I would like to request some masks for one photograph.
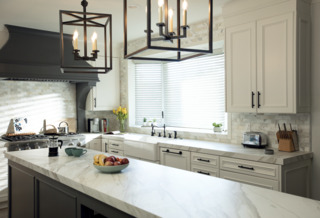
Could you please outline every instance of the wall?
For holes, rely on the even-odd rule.
[[[305,151],[310,151],[310,114],[298,114],[294,115],[284,114],[239,114],[233,113],[235,114],[229,114],[229,134],[214,134],[212,130],[208,130],[207,132],[203,133],[195,131],[191,132],[184,129],[179,129],[178,132],[179,137],[191,139],[195,139],[237,144],[240,146],[242,140],[243,132],[248,131],[261,131],[268,135],[269,143],[269,147],[278,148],[278,143],[275,135],[278,130],[278,122],[283,128],[282,124],[286,122],[288,129],[291,122],[293,128],[298,130],[300,147],[300,150]],[[128,87],[129,83],[129,74],[132,69],[132,61],[122,59],[120,66],[121,105],[129,108],[130,112],[129,95]],[[188,40],[193,46],[202,42],[207,41],[205,32],[207,29],[207,24],[205,22],[192,25],[191,26],[192,33],[188,34]],[[213,39],[214,43],[219,44],[218,42],[224,39],[224,27],[223,20],[220,16],[214,19],[213,28]],[[150,134],[151,132],[151,128],[130,127],[127,131],[139,133]],[[146,44],[144,39],[134,41],[130,42],[130,49],[136,49],[141,47],[141,44]],[[175,130],[177,130],[168,128],[169,132]]]
[[[27,117],[30,123],[30,131],[38,133],[43,125],[43,120],[46,119],[48,124],[58,126],[60,121],[67,120],[70,125],[70,131],[76,131],[76,89],[74,84],[58,82],[52,82],[8,81],[0,81],[0,134],[6,133],[10,119],[16,117]]]
[[[320,200],[320,149],[320,102],[319,98],[320,94],[320,88],[319,84],[320,78],[320,45],[319,41],[320,37],[320,0],[314,0],[312,6],[312,67],[312,113],[311,117],[312,137],[312,150],[314,154],[313,162],[312,179],[312,198]]]

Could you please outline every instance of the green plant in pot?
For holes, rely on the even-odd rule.
[[[143,119],[143,126],[147,126],[147,118],[145,116]]]
[[[220,127],[222,127],[222,123],[214,123],[212,124],[214,128],[214,130],[213,128],[214,132],[222,132],[222,128]]]

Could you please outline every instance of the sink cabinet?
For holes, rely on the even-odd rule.
[[[272,0],[262,0],[257,5],[255,0],[247,0],[245,1],[235,1],[229,4],[223,10],[223,14],[225,22],[225,43],[226,49],[225,53],[226,61],[226,94],[227,112],[273,113],[287,113],[308,112],[310,108],[310,56],[311,52],[310,45],[311,22],[310,9],[310,2],[299,0],[292,0],[276,2]],[[238,12],[242,10],[246,13]]]

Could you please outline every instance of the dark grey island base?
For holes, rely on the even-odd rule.
[[[78,191],[25,167],[9,160],[9,218],[96,218],[115,217],[119,218],[126,217],[134,217],[130,215],[97,200]]]

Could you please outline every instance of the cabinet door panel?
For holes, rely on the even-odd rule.
[[[273,180],[252,176],[236,173],[220,170],[220,178],[228,179],[229,180],[246,184],[256,186],[273,190],[279,190],[279,183],[277,180]]]
[[[256,87],[256,47],[255,42],[256,40],[255,23],[246,24],[228,28],[226,28],[226,66],[227,98],[227,112],[255,112],[257,107],[252,107],[252,103],[256,104],[257,103],[252,101],[252,91],[255,95]]]
[[[160,159],[161,165],[169,166],[172,167],[176,168],[190,171],[190,152],[188,151],[184,151],[176,149],[161,148]]]
[[[44,182],[37,180],[38,196],[38,213],[40,218],[76,218],[77,213],[76,208],[77,210],[76,201],[76,197],[71,195]]]
[[[34,216],[34,176],[31,175],[25,172],[13,167],[10,167],[10,172],[11,194],[11,218],[22,218],[20,217],[29,218],[33,218]]]
[[[295,79],[294,81],[295,75],[293,63],[294,57],[293,49],[295,45],[294,44],[293,13],[288,14],[257,21],[257,91],[260,92],[260,102],[261,106],[258,110],[258,112],[265,113],[294,113],[295,111],[294,105]]]

